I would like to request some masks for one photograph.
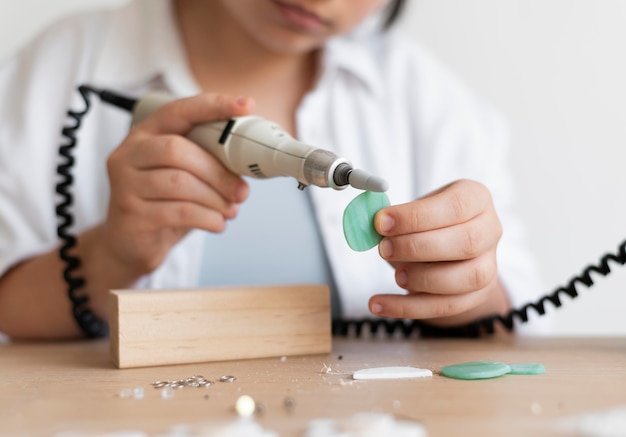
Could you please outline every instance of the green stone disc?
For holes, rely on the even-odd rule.
[[[505,375],[511,371],[511,369],[509,365],[503,363],[490,361],[474,361],[442,367],[441,374],[447,377],[451,378],[468,380],[493,378]]]
[[[509,373],[513,375],[528,375],[545,374],[546,370],[543,364],[539,363],[518,363],[514,364],[509,364],[511,370]]]
[[[386,194],[382,192],[376,192],[366,191],[360,194],[347,205],[343,215],[343,229],[346,240],[350,248],[356,251],[366,251],[376,246],[381,241],[382,236],[377,233],[374,227],[374,217],[379,210],[385,207],[390,206],[390,202]]]

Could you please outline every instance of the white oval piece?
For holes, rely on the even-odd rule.
[[[432,377],[432,372],[431,370],[407,366],[393,366],[391,367],[382,367],[362,369],[354,372],[353,375],[353,379],[358,380],[387,379],[416,378]]]

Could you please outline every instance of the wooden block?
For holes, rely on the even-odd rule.
[[[111,356],[114,363],[118,368],[125,368],[201,362],[324,353],[331,352],[331,326],[330,293],[327,285],[299,284],[286,286],[232,287],[209,289],[154,290],[112,290],[110,294],[110,310],[109,321]]]

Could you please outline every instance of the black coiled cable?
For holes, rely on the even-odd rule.
[[[67,139],[67,143],[63,144],[59,147],[59,155],[65,158],[65,161],[57,166],[57,172],[61,179],[56,186],[56,192],[62,197],[55,210],[60,220],[57,229],[57,235],[62,241],[59,251],[60,258],[65,262],[66,266],[63,272],[63,276],[68,286],[68,296],[72,303],[72,313],[80,328],[88,337],[93,338],[105,337],[108,333],[108,327],[105,321],[98,318],[87,306],[89,300],[87,296],[78,294],[78,292],[85,284],[85,279],[74,274],[80,266],[80,259],[70,253],[76,245],[77,239],[70,229],[73,224],[73,217],[69,210],[73,202],[73,197],[71,191],[71,186],[73,182],[72,168],[75,162],[73,151],[77,143],[76,132],[80,127],[83,116],[90,110],[90,94],[99,94],[99,91],[87,86],[80,86],[78,89],[85,103],[85,108],[81,111],[68,110],[67,114],[70,119],[74,120],[74,124],[66,126],[62,129],[62,135]]]
[[[543,316],[546,312],[546,303],[551,303],[556,309],[562,306],[562,296],[566,295],[573,299],[578,296],[577,285],[583,285],[589,288],[594,285],[593,272],[606,276],[611,272],[610,262],[614,262],[620,265],[626,264],[626,241],[620,245],[616,254],[609,253],[604,255],[598,264],[587,266],[580,275],[573,277],[566,286],[561,286],[550,294],[544,296],[537,301],[529,303],[518,309],[513,309],[504,315],[492,315],[462,326],[447,328],[442,328],[431,326],[421,321],[415,320],[389,319],[343,319],[333,320],[332,329],[333,335],[340,336],[354,335],[358,337],[365,334],[376,335],[381,332],[391,337],[398,333],[407,338],[417,333],[424,337],[478,337],[482,335],[494,333],[497,323],[509,331],[513,331],[515,320],[525,323],[529,321],[529,310],[533,309],[538,315]]]

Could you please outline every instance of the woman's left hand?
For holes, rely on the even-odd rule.
[[[483,184],[469,180],[459,180],[412,202],[388,207],[378,212],[375,218],[375,229],[384,237],[379,246],[379,255],[395,267],[395,280],[400,287],[406,290],[407,294],[382,294],[373,296],[369,303],[370,310],[377,315],[395,318],[426,319],[431,324],[441,326],[451,326],[463,324],[491,314],[505,312],[510,306],[507,295],[498,277],[496,251],[502,231],[489,191]]]

